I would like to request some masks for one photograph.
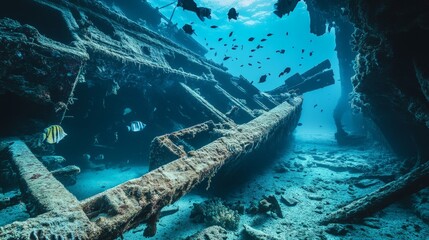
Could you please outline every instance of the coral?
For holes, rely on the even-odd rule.
[[[240,220],[240,216],[237,211],[234,211],[224,205],[222,201],[218,198],[214,198],[203,202],[198,204],[196,202],[190,216],[193,221],[199,223],[205,223],[210,226],[217,225],[230,230],[237,230]]]

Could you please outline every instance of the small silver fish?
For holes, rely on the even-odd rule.
[[[104,160],[105,157],[104,154],[99,154],[94,158],[96,161],[100,161]]]
[[[82,159],[86,161],[90,160],[91,158],[92,157],[88,154],[86,153],[82,155]]]
[[[127,107],[123,110],[123,116],[124,116],[132,112],[132,109]]]
[[[127,126],[128,131],[134,132],[138,132],[143,130],[146,126],[146,124],[145,124],[140,121],[134,121],[130,123],[130,126]]]
[[[62,127],[59,125],[53,125],[49,127],[44,129],[43,137],[43,141],[45,141],[50,144],[54,144],[57,143],[63,139],[67,135],[64,131]]]

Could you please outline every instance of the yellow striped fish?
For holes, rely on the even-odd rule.
[[[44,129],[43,137],[43,141],[45,141],[50,144],[58,143],[60,141],[67,135],[64,131],[62,127],[59,125],[53,125],[49,127]]]

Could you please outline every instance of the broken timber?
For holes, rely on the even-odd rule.
[[[331,85],[335,83],[333,76],[333,70],[329,68],[331,68],[331,64],[329,60],[325,60],[319,64],[309,70],[303,74],[299,74],[297,73],[293,75],[289,78],[285,80],[285,84],[269,92],[270,94],[274,95],[278,95],[283,93],[292,91],[298,94],[301,94]]]
[[[327,215],[321,222],[322,224],[335,223],[350,222],[361,219],[377,211],[381,210],[402,197],[410,195],[417,192],[422,189],[429,186],[429,161],[420,166],[396,180],[387,184],[375,191],[341,208],[334,212]]]
[[[68,192],[34,156],[22,141],[16,140],[10,141],[7,147],[23,181],[23,187],[27,192],[30,200],[36,203],[38,215],[23,222],[15,222],[0,228],[0,239],[55,239],[60,237],[68,239],[113,239],[144,221],[156,220],[162,208],[174,202],[187,193],[199,183],[215,174],[224,164],[243,160],[246,155],[258,149],[268,143],[272,136],[282,128],[288,128],[293,129],[296,125],[300,115],[302,103],[301,97],[294,97],[246,124],[236,126],[228,129],[228,133],[199,149],[193,151],[186,156],[164,165],[138,178],[129,181],[90,198],[79,203],[73,195]],[[149,228],[157,222],[151,222]]]

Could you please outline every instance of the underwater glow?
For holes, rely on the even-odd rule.
[[[332,118],[333,110],[340,95],[340,88],[338,64],[335,47],[335,32],[334,28],[320,37],[310,33],[310,20],[306,4],[301,0],[293,12],[288,16],[280,18],[273,13],[273,6],[276,1],[253,0],[248,1],[201,1],[196,4],[212,9],[212,19],[207,19],[203,22],[192,12],[177,8],[172,19],[179,29],[185,24],[192,24],[196,34],[192,36],[210,51],[204,56],[228,68],[228,72],[235,76],[243,76],[249,81],[253,81],[253,85],[262,91],[268,91],[284,84],[284,80],[296,73],[302,73],[326,59],[330,60],[334,74],[335,84],[316,91],[305,93],[301,122],[304,126],[296,128],[296,134],[324,134],[333,135],[336,130]],[[228,21],[227,15],[228,11],[232,6],[236,8],[239,15],[237,21],[233,20]],[[167,18],[172,14],[175,4],[160,10]],[[155,8],[172,2],[168,0],[149,1]],[[264,83],[258,83],[259,77],[265,74],[271,74]],[[291,67],[291,72],[283,76],[277,77],[287,67]],[[284,55],[275,51],[285,49]],[[233,45],[238,45],[237,50],[232,50]],[[209,27],[213,25],[218,26],[215,30]],[[251,37],[256,38],[251,42],[247,41]],[[264,48],[257,49],[258,44]],[[222,60],[226,57],[231,57],[227,60]],[[267,36],[270,32],[273,36]],[[261,42],[262,38],[267,40]]]

